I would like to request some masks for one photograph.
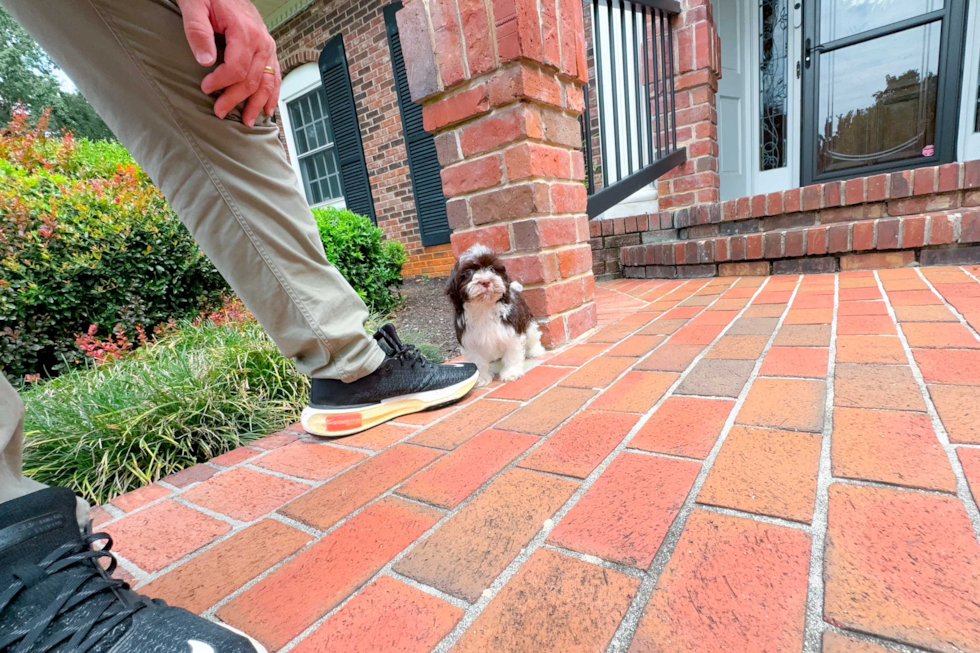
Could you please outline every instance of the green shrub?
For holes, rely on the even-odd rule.
[[[384,239],[382,230],[371,223],[370,219],[345,210],[330,208],[316,208],[313,212],[327,257],[356,290],[371,311],[385,314],[394,308],[398,301],[392,290],[401,283],[401,267],[406,259],[403,245],[397,241]]]
[[[92,141],[85,139],[80,139],[75,142],[74,151],[69,161],[72,174],[80,178],[112,178],[116,173],[119,166],[133,166],[135,162],[129,152],[119,142],[102,140]]]
[[[134,340],[138,324],[149,328],[172,317],[183,318],[215,306],[229,289],[158,191],[119,144],[76,141],[70,136],[49,137],[42,123],[31,129],[23,116],[18,116],[0,136],[0,369],[12,381],[31,373],[59,371],[83,359],[74,338],[96,324],[98,335],[109,335],[117,324]]]
[[[307,398],[308,381],[278,350],[256,322],[229,322],[219,327],[209,320],[197,326],[184,321],[177,332],[139,349],[120,360],[110,360],[102,364],[90,363],[28,388],[23,395],[27,407],[24,473],[40,482],[67,487],[97,504],[285,427],[296,418]]]

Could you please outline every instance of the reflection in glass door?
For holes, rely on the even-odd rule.
[[[804,84],[803,182],[808,183],[947,162],[954,159],[965,0],[812,0],[806,11],[803,60]]]

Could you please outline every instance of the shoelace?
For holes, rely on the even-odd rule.
[[[413,345],[403,343],[391,325],[384,325],[376,334],[376,338],[383,339],[392,351],[390,357],[396,359],[403,365],[409,365],[413,368],[417,365],[424,368],[429,365],[434,365],[423,356],[420,350]]]
[[[423,368],[431,364],[414,345],[403,345],[403,349],[397,352],[396,353],[396,358],[403,364],[409,364],[413,369],[417,364]]]
[[[21,591],[71,567],[78,567],[68,583],[59,589],[57,597],[39,614],[28,622],[17,625],[14,631],[0,638],[0,651],[14,653],[46,653],[68,640],[66,650],[81,653],[88,651],[119,624],[153,603],[148,599],[131,593],[133,605],[121,597],[119,591],[124,588],[125,582],[110,577],[116,566],[116,561],[109,551],[112,545],[111,537],[105,533],[98,533],[61,546],[36,565],[14,571],[15,580],[0,596],[0,614]],[[84,603],[89,618],[45,636],[45,632],[56,619]],[[97,562],[101,558],[108,558],[111,562],[104,572]],[[107,541],[102,550],[93,550],[90,545],[101,540]]]

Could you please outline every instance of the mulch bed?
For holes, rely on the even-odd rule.
[[[438,346],[447,359],[453,358],[459,354],[459,347],[454,330],[452,307],[444,293],[445,278],[419,278],[405,280],[399,291],[404,300],[395,313],[396,323],[400,329],[416,331],[425,336],[425,340]]]

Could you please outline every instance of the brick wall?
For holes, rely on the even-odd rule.
[[[674,19],[674,45],[676,54],[675,99],[678,146],[687,148],[687,161],[662,177],[658,182],[659,208],[665,210],[718,201],[720,185],[718,158],[716,95],[720,69],[720,41],[716,30],[709,0],[681,0],[682,13]]]
[[[387,236],[405,243],[408,261],[403,269],[404,276],[424,275],[445,276],[453,262],[451,248],[448,244],[428,247],[422,247],[412,188],[382,10],[389,0],[342,0],[330,2],[319,0],[274,31],[284,76],[298,65],[314,61],[325,43],[336,34],[343,34],[345,48],[378,224]]]
[[[682,208],[672,212],[672,225],[677,237],[661,242],[633,244],[620,249],[625,276],[666,278],[726,275],[813,273],[913,265],[960,264],[980,263],[980,161],[970,161],[814,185],[786,191]]]
[[[673,227],[671,213],[665,211],[653,214],[602,220],[594,220],[590,222],[590,239],[593,261],[593,274],[600,280],[622,277],[620,250],[624,247],[635,245],[657,243],[675,239],[677,232]]]

